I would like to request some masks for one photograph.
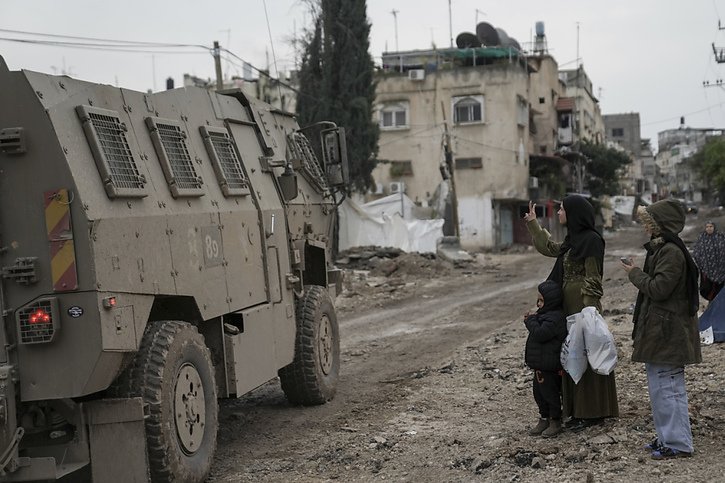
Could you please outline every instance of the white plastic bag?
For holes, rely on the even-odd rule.
[[[581,312],[567,317],[568,334],[562,346],[560,356],[560,360],[563,368],[571,377],[575,383],[578,383],[586,370],[588,364],[583,329],[582,331]]]
[[[702,345],[710,345],[714,343],[714,335],[712,326],[709,326],[707,329],[700,331],[700,340]]]
[[[582,310],[580,319],[584,336],[587,358],[590,365],[595,373],[602,375],[608,375],[613,371],[617,363],[617,351],[613,335],[608,328],[607,323],[594,306],[586,307]]]

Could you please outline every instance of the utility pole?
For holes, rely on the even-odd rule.
[[[576,57],[577,75],[579,74],[578,72],[580,64],[579,49],[579,44],[580,26],[580,22],[576,22],[577,32],[576,43],[577,41],[576,48]]]
[[[453,48],[454,43],[453,45],[452,25],[452,15],[451,0],[448,0],[449,14],[449,29],[450,43],[450,47]]]
[[[396,52],[399,52],[398,39],[397,13],[398,15],[399,11],[395,9],[394,8],[391,12],[394,18],[394,22],[395,42]]]
[[[217,90],[219,91],[223,90],[223,83],[221,62],[219,41],[214,41],[213,55],[215,63],[216,79]]]
[[[450,174],[451,203],[452,215],[452,222],[454,229],[454,233],[455,237],[460,238],[460,232],[458,212],[458,205],[455,181],[455,164],[452,153],[450,133],[448,127],[445,111],[445,106],[443,101],[441,101],[442,110],[444,125],[444,144],[445,162]]]

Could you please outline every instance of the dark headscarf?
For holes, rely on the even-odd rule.
[[[711,220],[705,224],[711,224],[715,227],[715,231],[709,235],[704,230],[699,236],[694,244],[693,257],[700,271],[710,280],[716,283],[722,283],[725,279],[725,235],[717,230],[716,226]]]
[[[565,254],[569,251],[569,257],[573,259],[585,259],[589,257],[596,257],[599,265],[599,270],[603,275],[603,256],[605,244],[604,239],[595,227],[595,212],[593,207],[587,199],[579,195],[569,195],[563,199],[563,204],[566,215],[567,234],[562,244],[553,269],[548,278],[558,283],[562,287],[564,275],[563,262]]]
[[[544,304],[538,309],[537,313],[544,313],[556,310],[561,310],[563,302],[563,292],[561,287],[555,282],[551,280],[547,280],[538,285],[538,292],[543,296]]]

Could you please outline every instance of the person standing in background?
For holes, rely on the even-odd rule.
[[[579,195],[570,195],[565,197],[558,212],[559,222],[567,227],[567,234],[562,244],[553,241],[549,232],[541,228],[536,218],[535,203],[529,202],[529,212],[524,215],[527,227],[532,236],[535,248],[543,255],[557,258],[549,278],[562,286],[564,297],[564,312],[567,316],[580,312],[585,306],[594,306],[601,312],[603,261],[605,242],[601,235],[595,228],[595,216],[594,209],[587,199]],[[579,431],[602,422],[605,417],[619,417],[615,377],[614,371],[608,375],[600,375],[588,368],[577,385],[567,373],[564,373],[562,383],[563,415],[570,418],[566,426],[573,431]]]
[[[693,450],[693,440],[689,417],[684,370],[687,364],[698,363],[702,361],[697,316],[699,301],[697,286],[697,268],[685,245],[678,235],[684,228],[686,215],[682,206],[677,200],[667,199],[638,209],[638,216],[651,240],[645,246],[647,253],[643,269],[637,268],[631,260],[620,262],[631,282],[639,291],[633,317],[633,362],[645,362],[653,420],[656,432],[656,438],[644,447],[650,450],[652,459],[666,459],[692,456]]]
[[[725,281],[725,234],[718,231],[715,225],[712,221],[708,221],[705,225],[705,229],[698,237],[693,247],[693,257],[696,264],[700,271],[700,295],[709,302],[713,300],[722,288]]]

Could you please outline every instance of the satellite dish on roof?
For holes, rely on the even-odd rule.
[[[500,44],[499,36],[497,30],[493,26],[486,22],[480,22],[476,27],[476,35],[483,45],[488,46],[496,46]]]
[[[521,51],[522,50],[520,45],[516,39],[514,38],[510,38],[511,43],[512,43],[511,47],[515,48],[516,50]]]
[[[472,48],[481,47],[481,42],[478,37],[474,34],[470,32],[461,32],[456,38],[456,44],[459,49]]]
[[[502,47],[510,47],[511,45],[511,40],[503,28],[496,28],[496,30],[498,34],[499,39],[499,43],[498,45]]]

